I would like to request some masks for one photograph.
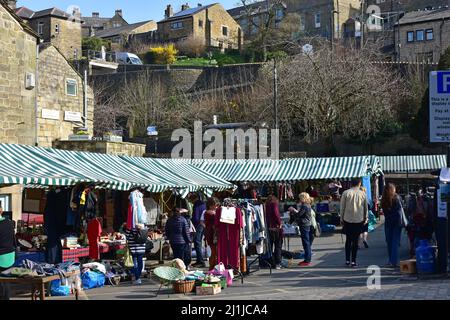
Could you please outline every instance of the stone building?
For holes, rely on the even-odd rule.
[[[25,7],[16,8],[16,14],[26,21],[30,26],[45,42],[49,42],[59,49],[62,54],[68,59],[73,59],[80,58],[82,53],[81,20],[81,15],[77,10],[70,14],[58,8],[51,8],[35,12]]]
[[[69,135],[73,134],[75,128],[84,127],[84,123],[83,119],[85,98],[83,77],[73,68],[56,47],[48,43],[44,43],[39,46],[39,66],[38,92],[38,108],[37,112],[38,126],[38,140],[39,146],[51,147],[54,140],[67,140]],[[93,133],[93,126],[94,98],[92,89],[87,85],[87,104],[86,108],[87,120],[87,128],[90,135]]]
[[[395,27],[395,54],[398,61],[421,62],[430,62],[435,63],[439,62],[440,56],[450,45],[450,9],[440,9],[436,10],[418,11],[406,13]]]
[[[59,139],[67,139],[69,135],[73,133],[75,127],[82,127],[81,118],[84,108],[84,99],[83,78],[76,72],[57,48],[49,43],[38,44],[39,36],[19,17],[4,2],[0,1],[0,54],[5,59],[0,59],[0,142],[45,146],[51,146],[53,141]],[[87,109],[88,129],[92,133],[93,107],[93,91],[88,87],[87,98]]]
[[[0,1],[0,55],[2,58],[0,60],[0,142],[5,143],[34,144],[36,127],[35,122],[35,118],[36,86],[35,82],[36,74],[36,62],[38,35],[13,12],[4,2]]]
[[[128,24],[120,27],[108,29],[102,31],[98,31],[95,36],[103,39],[111,41],[111,47],[112,51],[122,51],[124,47],[128,44],[133,41],[138,41],[144,43],[149,43],[153,41],[155,32],[157,29],[157,23],[151,19],[150,21],[146,21],[132,24]]]
[[[173,7],[168,4],[165,14],[165,19],[158,22],[157,32],[159,41],[166,42],[176,42],[192,37],[203,39],[206,47],[211,48],[216,48],[221,50],[230,49],[241,49],[243,41],[243,35],[240,26],[220,4],[217,3],[204,6],[200,4],[196,8],[191,8],[187,5],[183,5],[181,11],[174,14]]]
[[[261,1],[259,2],[253,3],[246,6],[241,6],[228,10],[228,12],[240,25],[244,34],[246,40],[253,38],[258,32],[259,28],[266,22],[271,11],[274,16],[273,22],[275,28],[278,25],[287,14],[287,7],[285,3],[278,4],[277,6],[268,10],[267,1]]]
[[[286,0],[287,8],[288,13],[293,12],[300,15],[300,30],[306,37],[315,37],[317,36],[329,39],[340,39],[344,37],[345,33],[344,24],[350,19],[359,16],[361,11],[361,4],[360,0],[317,0],[313,1],[307,0]]]
[[[82,36],[85,37],[97,36],[97,32],[100,32],[104,30],[108,30],[113,28],[117,28],[128,25],[128,23],[123,17],[123,12],[121,9],[117,9],[114,16],[110,18],[100,17],[100,12],[93,12],[91,17],[82,17]]]

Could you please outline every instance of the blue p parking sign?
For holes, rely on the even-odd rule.
[[[430,73],[430,142],[435,143],[450,143],[450,71],[434,71]]]
[[[449,94],[450,92],[450,71],[446,72],[438,72],[437,77],[437,90],[438,94]]]

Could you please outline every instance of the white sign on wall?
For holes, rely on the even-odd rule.
[[[46,109],[42,109],[42,118],[45,119],[59,120],[60,118],[60,111],[58,110]]]
[[[65,121],[74,122],[82,122],[82,120],[81,113],[79,112],[65,111],[64,118]]]
[[[435,143],[450,143],[450,71],[434,71],[430,73],[430,142]]]

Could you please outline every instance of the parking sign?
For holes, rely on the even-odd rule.
[[[434,71],[430,73],[430,142],[435,143],[450,143],[450,71]]]

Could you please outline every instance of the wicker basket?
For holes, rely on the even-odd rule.
[[[173,283],[173,288],[175,292],[175,293],[179,293],[184,294],[193,292],[195,289],[195,281],[193,280],[186,280],[182,281],[177,281]]]

